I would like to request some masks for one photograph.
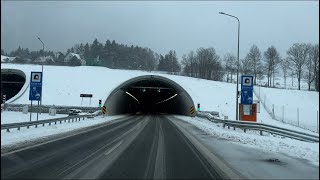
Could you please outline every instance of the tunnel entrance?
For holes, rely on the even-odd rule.
[[[1,105],[3,102],[3,98],[2,100],[3,95],[6,95],[6,100],[8,100],[15,96],[22,88],[25,83],[26,79],[25,75],[22,71],[15,69],[1,69]]]
[[[195,116],[194,105],[193,101],[189,94],[177,83],[167,78],[161,76],[151,75],[147,75],[143,76],[140,76],[129,80],[123,83],[113,90],[108,97],[104,105],[106,106],[108,115],[113,115],[131,113],[156,114],[175,114],[191,116]]]

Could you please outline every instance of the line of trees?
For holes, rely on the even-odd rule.
[[[282,72],[285,86],[287,85],[286,80],[288,76],[296,76],[298,83],[298,89],[301,90],[301,80],[304,79],[308,82],[308,90],[311,91],[311,85],[314,84],[315,90],[319,92],[319,44],[294,43],[286,52],[287,56],[282,58],[276,48],[273,46],[268,47],[265,52],[261,53],[259,49],[256,45],[252,45],[249,51],[246,55],[245,58],[241,59],[239,65],[237,63],[236,57],[228,52],[224,57],[225,69],[227,76],[227,81],[232,78],[232,76],[236,71],[238,65],[242,74],[249,74],[254,75],[254,84],[257,84],[257,79],[263,79],[264,75],[268,80],[266,86],[271,87],[275,87],[275,78],[278,73]]]
[[[24,59],[29,59],[34,61],[35,59],[44,55],[45,56],[54,56],[54,52],[52,51],[43,51],[42,49],[38,51],[31,51],[27,48],[21,48],[20,46],[15,50],[11,51],[10,53],[6,53],[2,48],[1,51],[1,55],[9,56],[10,57],[20,57]]]
[[[218,81],[222,81],[225,73],[222,65],[220,59],[220,57],[216,52],[214,48],[198,48],[196,52],[192,51],[189,52],[188,55],[183,55],[182,59],[182,63],[184,66],[183,70],[186,75],[193,77],[212,80]]]
[[[65,56],[70,52],[79,54],[86,60],[86,64],[92,66],[102,66],[116,69],[153,70],[165,71],[170,73],[181,74],[187,76],[212,80],[221,81],[226,77],[227,82],[231,82],[238,69],[241,74],[249,74],[254,75],[254,84],[265,77],[268,79],[266,86],[271,87],[275,87],[275,79],[281,71],[284,79],[284,85],[287,86],[287,78],[291,76],[293,84],[293,78],[298,79],[298,89],[301,90],[301,79],[307,80],[309,91],[313,85],[316,91],[319,91],[319,44],[294,43],[286,52],[286,57],[281,57],[276,47],[270,46],[263,53],[254,43],[251,47],[245,57],[238,62],[236,57],[232,53],[227,53],[221,58],[216,52],[214,48],[199,48],[195,51],[192,51],[182,56],[181,64],[175,51],[171,50],[166,54],[162,55],[154,52],[150,49],[131,45],[129,46],[123,44],[119,44],[114,41],[107,40],[104,45],[96,39],[90,44],[77,44],[67,50],[67,54],[60,54],[57,58],[53,51],[30,51],[19,46],[18,49],[8,53],[1,49],[1,54],[6,56],[28,58],[34,61],[37,57],[50,55],[56,58],[55,61],[56,65],[70,65],[63,62]],[[77,64],[77,62],[71,62],[69,63]],[[23,58],[18,60],[23,62]]]
[[[77,44],[72,48],[67,50],[67,53],[71,52],[83,55],[84,59],[87,61],[87,65],[100,66],[116,69],[129,69],[150,70],[154,70],[158,64],[156,59],[159,55],[155,53],[150,49],[136,46],[128,46],[123,44],[119,44],[114,41],[107,40],[104,45],[97,40],[99,39],[95,39],[92,44],[87,43],[85,44]]]

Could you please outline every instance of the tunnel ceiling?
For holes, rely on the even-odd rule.
[[[105,103],[109,115],[132,113],[155,113],[178,114],[192,116],[194,116],[195,112],[190,110],[195,107],[193,107],[193,101],[189,94],[183,89],[180,85],[173,81],[164,77],[152,75],[148,75],[144,76],[140,76],[129,80],[123,83],[114,90],[108,97]]]

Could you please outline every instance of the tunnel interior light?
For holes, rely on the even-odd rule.
[[[167,101],[177,96],[179,94],[177,94],[173,95],[173,96],[166,99],[162,101],[155,103],[158,104],[159,104]]]
[[[126,91],[126,95],[127,94],[137,101],[138,103],[139,105],[140,103],[137,98],[133,96],[133,95]]]

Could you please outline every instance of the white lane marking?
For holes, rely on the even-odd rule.
[[[122,144],[123,140],[122,140],[119,142],[113,147],[106,152],[105,155],[108,155],[118,147]]]

